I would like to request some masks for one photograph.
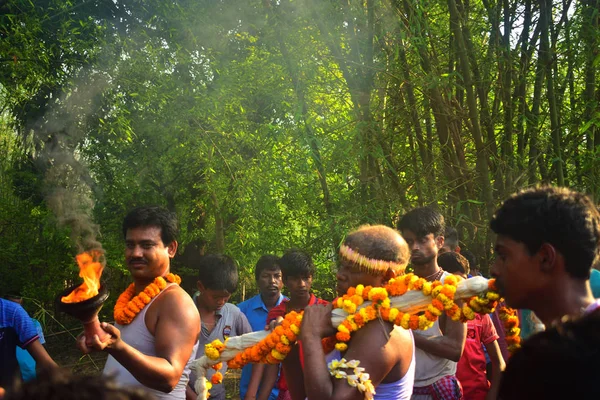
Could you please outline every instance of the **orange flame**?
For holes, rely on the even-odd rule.
[[[91,251],[82,253],[76,256],[76,259],[80,269],[79,275],[84,281],[81,285],[71,292],[69,295],[62,297],[61,301],[65,303],[74,303],[84,301],[97,295],[100,287],[100,279],[103,268],[103,264],[99,260],[102,254],[100,251],[93,250]]]

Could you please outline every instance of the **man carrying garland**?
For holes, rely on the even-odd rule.
[[[287,383],[293,399],[326,400],[357,400],[365,398],[365,389],[369,390],[370,385],[375,386],[375,399],[409,399],[412,392],[415,364],[412,333],[381,318],[375,318],[353,333],[341,361],[331,363],[333,378],[328,370],[321,339],[332,335],[336,332],[331,323],[332,305],[312,305],[305,309],[299,338],[303,345],[304,353],[304,369],[298,359],[298,345],[294,347],[283,362],[284,375],[297,377]],[[339,250],[339,268],[336,276],[338,295],[343,295],[351,288],[359,285],[381,287],[391,278],[404,272],[409,256],[408,247],[400,235],[392,229],[384,226],[364,226],[348,235]],[[342,378],[345,373],[354,377]]]
[[[455,376],[457,364],[461,357],[464,348],[466,337],[466,324],[451,319],[446,314],[442,314],[432,327],[424,331],[415,331],[416,361],[415,385],[412,400],[462,399],[462,390],[460,384]],[[399,221],[397,227],[408,244],[411,254],[411,264],[414,269],[414,274],[429,281],[443,281],[450,274],[442,270],[437,263],[438,252],[444,245],[444,233],[445,225],[443,216],[432,208],[422,207],[413,210],[404,215]]]
[[[176,275],[170,274],[170,260],[176,253],[178,243],[175,238],[177,230],[177,222],[174,214],[160,207],[143,207],[132,210],[124,219],[123,230],[126,245],[125,258],[134,282],[119,298],[115,307],[116,326],[102,323],[102,327],[109,335],[108,340],[102,341],[96,335],[90,348],[82,335],[77,344],[85,354],[91,351],[106,351],[109,355],[103,374],[113,376],[119,384],[130,386],[145,386],[155,397],[165,399],[185,399],[186,388],[190,372],[189,365],[195,355],[200,331],[200,319],[199,314],[191,298],[178,284],[181,280]]]

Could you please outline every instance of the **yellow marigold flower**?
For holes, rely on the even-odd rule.
[[[364,285],[360,284],[356,286],[356,292],[355,290],[356,295],[357,295],[362,297],[364,288]]]
[[[415,288],[415,284],[419,279],[419,277],[415,275],[411,275],[409,280],[408,285],[409,290],[413,290]]]
[[[346,351],[348,347],[346,343],[336,343],[335,347],[336,349],[337,350],[341,352]]]
[[[463,306],[462,311],[462,313],[466,319],[471,320],[472,320],[475,318],[475,314],[473,310],[469,307],[467,306]]]
[[[457,285],[458,281],[455,275],[450,275],[446,277],[444,281],[444,284],[455,286]]]
[[[344,299],[342,297],[338,297],[336,300],[336,308],[341,308],[343,307]]]
[[[366,310],[366,308],[361,308],[359,311],[360,316],[362,316],[365,321],[366,323],[368,319],[368,314]]]
[[[212,360],[216,360],[219,358],[220,354],[218,350],[211,346],[205,348],[205,354],[208,358]]]
[[[419,316],[419,329],[421,330],[425,330],[429,328],[433,323],[430,322],[427,318],[423,316]]]
[[[431,294],[432,297],[437,297],[440,293],[442,289],[442,287],[444,286],[440,285],[432,289]]]
[[[409,329],[410,325],[410,315],[409,313],[405,313],[402,318],[401,323],[400,325],[405,329]]]
[[[343,310],[349,314],[354,314],[356,311],[356,304],[355,304],[350,300],[344,300],[343,305]]]
[[[290,325],[290,329],[295,335],[299,335],[300,331],[300,330],[296,324],[292,324]]]
[[[290,342],[286,335],[281,335],[280,338],[281,343],[283,343],[285,345],[290,345]]]
[[[213,347],[219,351],[221,351],[223,350],[225,346],[219,339],[215,339],[211,344]]]
[[[428,306],[428,310],[433,314],[439,317],[442,313],[442,311],[435,307],[431,304]]]
[[[394,323],[395,320],[399,312],[400,311],[396,308],[392,308],[391,310],[390,308],[389,316],[388,320],[393,323]]]
[[[432,292],[432,286],[431,282],[427,281],[428,282],[423,283],[423,287],[422,291],[425,296],[429,296]]]
[[[285,359],[285,355],[280,353],[280,352],[274,349],[271,351],[271,355],[276,359],[281,361]]]
[[[356,331],[359,329],[358,326],[354,320],[354,316],[353,315],[349,315],[346,320],[347,320],[350,325],[352,329],[352,331]]]
[[[205,381],[205,386],[206,390],[210,391],[211,390],[213,385],[212,384],[212,383],[205,378],[204,377]]]
[[[486,296],[489,300],[494,301],[495,301],[499,300],[500,296],[496,293],[492,292],[487,292]]]
[[[381,303],[381,307],[386,308],[390,308],[391,304],[391,302],[389,298],[387,298]]]
[[[348,333],[349,335],[350,331],[342,324],[340,324],[337,329],[339,329],[337,330],[344,333]]]

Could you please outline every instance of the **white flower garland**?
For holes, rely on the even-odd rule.
[[[360,361],[356,360],[347,361],[344,357],[340,360],[333,360],[328,364],[330,375],[338,379],[346,379],[349,385],[358,389],[362,393],[364,393],[364,399],[374,399],[375,389],[370,379],[370,375],[364,372],[366,368],[359,367]],[[342,369],[352,369],[353,374],[349,374]]]

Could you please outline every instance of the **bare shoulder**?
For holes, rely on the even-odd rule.
[[[188,328],[193,326],[200,327],[200,318],[199,313],[192,299],[187,292],[177,285],[173,285],[165,290],[152,304],[146,316],[146,323],[150,331],[153,332],[157,322],[160,320],[166,320],[177,321],[178,325]]]
[[[182,312],[188,314],[199,315],[197,308],[193,300],[187,292],[179,286],[173,285],[165,290],[161,297],[157,300],[158,312],[161,314],[165,313]]]

